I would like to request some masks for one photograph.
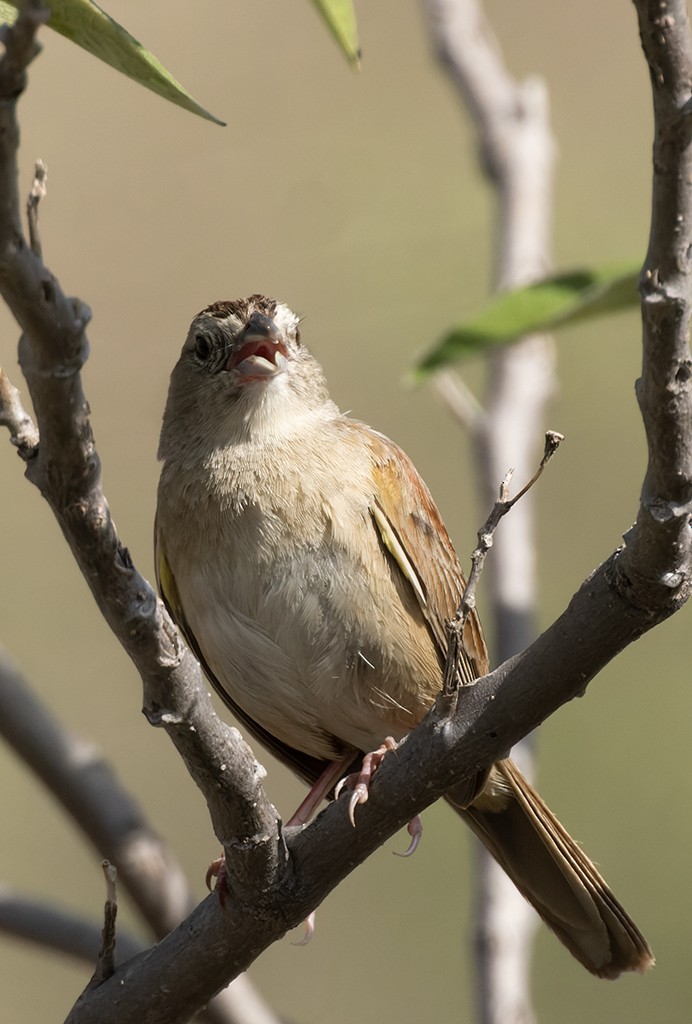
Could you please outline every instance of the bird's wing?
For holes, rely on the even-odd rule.
[[[448,650],[444,623],[454,616],[459,606],[466,583],[460,565],[443,521],[428,489],[408,456],[389,439],[359,423],[357,427],[365,433],[372,454],[376,489],[371,514],[384,546],[413,591],[439,652],[442,664]],[[463,647],[459,666],[463,683],[469,683],[489,671],[488,655],[481,624],[474,610],[468,617],[463,634]]]

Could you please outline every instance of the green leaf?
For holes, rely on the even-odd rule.
[[[358,43],[357,28],[355,13],[351,0],[312,0],[315,6],[327,25],[329,29],[351,64],[358,66],[360,58],[360,51]]]
[[[159,62],[155,56],[148,51],[122,27],[91,0],[44,0],[51,13],[48,24],[52,28],[109,65],[140,84],[179,106],[219,125],[225,124],[199,105]],[[17,0],[0,0],[0,19],[12,24],[16,18]]]
[[[525,287],[498,295],[474,318],[448,332],[419,362],[414,371],[414,378],[419,381],[450,363],[499,345],[509,344],[528,334],[555,330],[585,320],[635,307],[639,301],[637,288],[639,269],[620,265],[594,269],[587,269],[559,274]]]

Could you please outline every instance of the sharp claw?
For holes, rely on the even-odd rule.
[[[414,854],[421,840],[423,831],[420,817],[417,816],[408,823],[407,827],[411,840],[407,850],[403,852],[393,851],[396,856],[403,857],[408,857]]]
[[[305,933],[302,939],[298,941],[292,942],[292,945],[297,946],[306,946],[313,938],[315,930],[315,924],[316,912],[312,911],[305,920]]]
[[[357,805],[367,802],[368,798],[368,787],[363,783],[359,783],[355,786],[350,798],[348,808],[349,818],[353,827],[355,828],[355,809]]]
[[[352,794],[349,800],[348,813],[351,823],[355,828],[355,809],[358,804],[365,803],[368,799],[368,788],[372,777],[387,753],[397,749],[397,742],[391,737],[387,737],[381,746],[376,750],[368,753],[364,756],[360,773],[354,773],[341,779],[337,784],[334,791],[335,800],[338,798],[344,787],[352,788]]]
[[[206,886],[211,893],[212,890],[211,879],[214,878],[218,879],[222,868],[225,864],[225,859],[223,855],[210,864],[205,877]],[[216,883],[214,887],[216,889]]]

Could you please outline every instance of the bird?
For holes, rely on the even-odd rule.
[[[348,807],[367,797],[368,775],[384,755],[424,719],[441,689],[447,646],[445,622],[454,616],[466,586],[461,566],[433,498],[407,454],[380,432],[340,411],[330,397],[322,367],[301,340],[300,320],[284,302],[257,293],[246,298],[213,302],[194,318],[170,379],[157,454],[161,463],[155,525],[156,577],[163,601],[215,690],[244,728],[314,789],[295,820],[305,820],[348,768],[366,757]],[[645,971],[654,961],[649,945],[594,866],[510,758],[504,758],[470,780],[453,786],[445,797],[569,951],[594,975],[611,979],[626,971]],[[474,609],[464,626],[459,669],[463,684],[489,673],[489,659],[480,621]]]

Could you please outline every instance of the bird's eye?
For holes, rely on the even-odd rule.
[[[205,334],[199,333],[195,335],[195,347],[194,351],[196,359],[202,363],[206,363],[209,359],[213,350],[213,344],[211,339]]]
[[[296,343],[300,343],[301,338],[300,334],[300,330],[296,327],[295,332],[295,339]]]

